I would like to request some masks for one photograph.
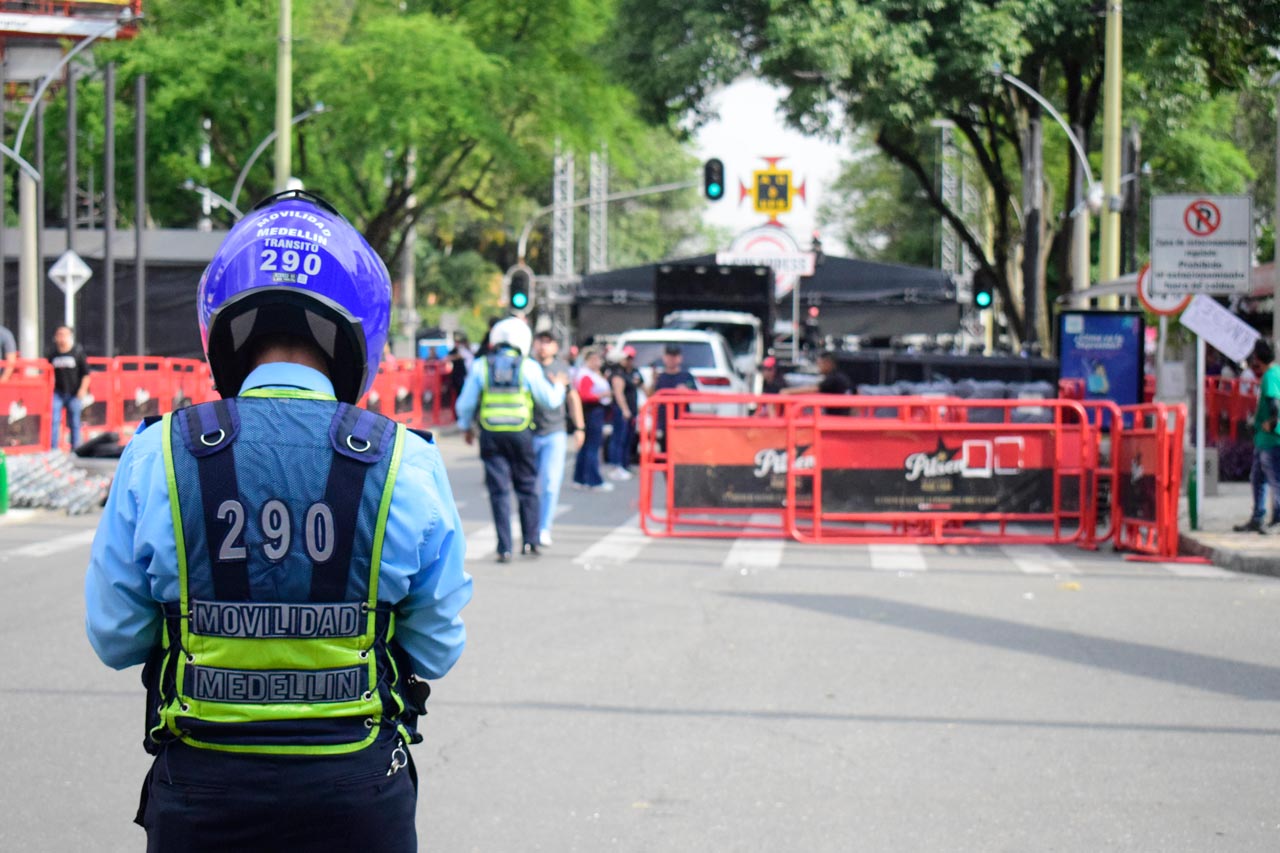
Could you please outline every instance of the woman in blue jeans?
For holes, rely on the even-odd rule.
[[[605,408],[611,400],[609,384],[600,372],[603,362],[602,354],[598,348],[587,349],[574,387],[582,401],[585,426],[585,439],[576,457],[573,481],[575,488],[610,492],[614,487],[603,480],[600,469]]]

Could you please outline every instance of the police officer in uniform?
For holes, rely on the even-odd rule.
[[[473,422],[479,427],[481,454],[498,543],[497,562],[509,562],[513,551],[510,514],[511,491],[517,496],[524,555],[538,556],[540,503],[537,491],[537,464],[532,431],[535,404],[549,409],[563,406],[568,378],[558,375],[555,382],[549,382],[539,364],[528,357],[533,335],[523,318],[511,317],[497,322],[490,330],[488,354],[476,360],[459,397],[457,409],[458,427],[464,431],[468,445],[475,441]]]
[[[407,746],[416,742],[429,679],[439,679],[455,664],[466,640],[459,612],[471,597],[461,527],[440,453],[429,438],[354,405],[369,388],[383,352],[390,317],[390,281],[384,264],[351,225],[322,200],[300,190],[269,197],[231,230],[199,283],[197,318],[220,399],[170,414],[136,434],[124,452],[93,545],[86,581],[87,633],[101,660],[118,669],[141,663],[148,696],[144,746],[155,756],[136,819],[147,830],[148,851],[414,851],[417,847],[414,823],[417,777]]]

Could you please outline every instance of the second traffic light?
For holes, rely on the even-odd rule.
[[[507,303],[513,309],[519,311],[528,311],[532,306],[534,295],[534,279],[530,271],[524,268],[516,267],[510,271],[507,277]]]
[[[972,284],[973,304],[980,309],[989,309],[993,305],[996,280],[993,274],[984,269],[978,269],[973,273]]]
[[[716,201],[722,198],[725,192],[724,162],[717,158],[713,158],[706,161],[704,165],[704,174],[703,187],[705,196],[708,200]]]

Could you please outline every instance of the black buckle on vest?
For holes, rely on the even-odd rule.
[[[333,449],[342,456],[365,464],[372,464],[380,461],[391,445],[396,426],[394,421],[374,412],[344,403],[340,403],[331,424],[329,432]]]
[[[182,409],[173,416],[178,419],[181,426],[180,432],[185,446],[192,455],[198,458],[210,456],[231,445],[238,434],[240,422],[234,397],[200,404]]]

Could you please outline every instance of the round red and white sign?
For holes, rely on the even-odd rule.
[[[1140,302],[1149,310],[1158,315],[1173,315],[1181,313],[1190,303],[1192,296],[1188,294],[1160,294],[1152,292],[1151,288],[1150,263],[1142,267],[1138,275],[1137,284],[1137,291]]]

